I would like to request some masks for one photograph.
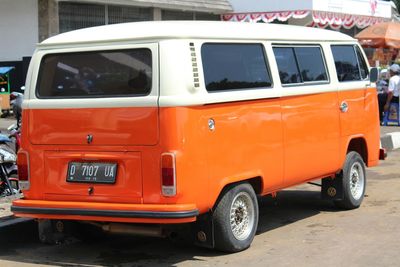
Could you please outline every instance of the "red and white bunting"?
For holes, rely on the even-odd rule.
[[[279,12],[262,12],[248,13],[244,13],[226,14],[222,15],[222,20],[224,21],[228,21],[251,22],[257,22],[261,21],[266,22],[271,22],[275,20],[284,21],[286,21],[291,18],[298,18],[296,19],[304,18],[310,14],[310,11],[281,11]]]
[[[363,16],[339,13],[320,11],[315,11],[301,10],[299,11],[290,11],[268,12],[242,13],[234,13],[222,15],[222,20],[225,21],[252,22],[257,22],[262,21],[268,23],[276,20],[284,22],[291,18],[301,19],[306,17],[312,13],[312,22],[307,26],[323,28],[330,27],[334,29],[344,28],[349,29],[355,26],[359,28],[364,28],[374,24],[386,21],[386,19],[381,17]]]
[[[330,27],[334,29],[338,29],[341,27],[348,29],[352,28],[355,26],[362,29],[363,28],[385,21],[385,19],[380,17],[362,16],[348,14],[338,13],[319,11],[312,11],[313,21],[307,26],[323,28]]]

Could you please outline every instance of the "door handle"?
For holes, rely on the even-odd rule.
[[[342,112],[344,113],[348,111],[348,105],[346,101],[343,101],[340,106],[341,113]]]

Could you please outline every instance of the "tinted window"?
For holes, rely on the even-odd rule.
[[[215,91],[235,89],[270,87],[271,85],[271,81],[266,62],[265,54],[261,44],[204,44],[201,49],[204,75],[206,88],[209,91]]]
[[[369,73],[368,67],[362,54],[359,48],[360,47],[356,47],[356,51],[358,60],[361,73],[361,75],[362,79],[366,79],[368,77]]]
[[[354,48],[354,46],[350,45],[335,45],[331,47],[335,63],[338,79],[340,82],[345,81],[352,81],[361,80],[360,72],[356,55]]]
[[[277,62],[281,83],[284,84],[300,83],[302,82],[299,71],[297,65],[296,58],[294,53],[294,49],[290,47],[275,47],[273,48],[274,54]]]
[[[41,64],[37,89],[37,96],[45,98],[71,98],[76,97],[80,98],[89,97],[114,96],[140,96],[149,94],[151,89],[152,65],[152,58],[150,49],[135,49],[133,50],[109,51],[103,51],[75,53],[53,54],[45,56]]]
[[[273,48],[278,67],[280,77],[282,84],[306,83],[309,82],[327,81],[328,79],[326,68],[322,56],[320,47],[275,47]]]
[[[303,82],[326,81],[328,80],[325,66],[324,61],[322,57],[321,50],[319,47],[295,47],[295,52]]]

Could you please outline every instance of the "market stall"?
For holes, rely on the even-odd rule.
[[[367,49],[369,48],[373,48],[373,52],[369,56],[370,64],[376,66],[385,65],[389,65],[394,62],[398,60],[399,51],[400,47],[400,22],[385,22],[383,23],[375,24],[365,29],[355,36],[359,41],[362,46]]]

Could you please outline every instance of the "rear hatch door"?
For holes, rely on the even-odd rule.
[[[53,53],[37,52],[41,58],[37,84],[27,103],[28,127],[28,138],[32,144],[44,149],[44,170],[42,174],[45,186],[45,198],[50,200],[115,202],[140,203],[142,195],[142,150],[144,146],[155,146],[159,139],[158,96],[159,92],[158,77],[158,44],[145,44],[143,45],[131,45],[127,48],[83,51]],[[78,170],[82,172],[79,176],[74,172]],[[115,176],[108,176],[111,172]]]
[[[29,138],[31,143],[37,145],[78,145],[87,144],[89,137],[92,145],[155,145],[158,141],[158,89],[157,44],[146,44],[145,46],[125,49],[44,54],[42,58],[35,93],[35,99],[30,100],[30,108],[35,108],[35,112],[30,112],[29,124]]]

